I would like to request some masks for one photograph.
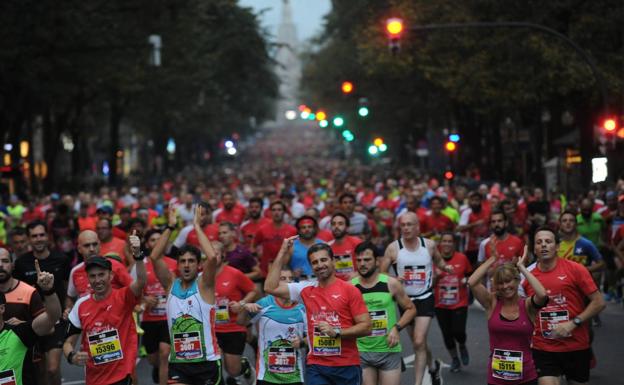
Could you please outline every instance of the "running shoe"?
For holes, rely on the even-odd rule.
[[[461,360],[463,365],[466,366],[468,365],[470,360],[469,358],[469,354],[467,349],[466,346],[460,346],[460,352]]]
[[[443,381],[441,375],[441,363],[439,359],[435,359],[434,362],[434,370],[430,370],[429,372],[431,377],[431,381],[432,385],[442,385]]]
[[[450,368],[450,372],[455,373],[459,372],[461,366],[460,361],[458,357],[454,357],[452,360],[451,366]]]
[[[256,383],[256,373],[255,369],[251,366],[247,358],[245,357],[241,357],[242,365],[243,370],[242,375],[245,381],[246,385],[255,385]]]

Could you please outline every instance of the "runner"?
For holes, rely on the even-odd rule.
[[[206,215],[204,206],[198,205],[195,210],[193,226],[197,233],[201,248],[207,257],[203,267],[203,273],[199,277],[199,268],[201,257],[201,251],[190,244],[181,248],[178,260],[178,279],[173,275],[164,259],[165,242],[159,242],[150,255],[156,276],[167,294],[166,310],[171,350],[169,357],[169,384],[203,384],[222,385],[220,357],[215,332],[216,307],[215,302],[215,276],[217,261],[217,255],[201,226],[202,220]],[[167,239],[171,235],[172,225],[175,221],[175,209],[171,206],[168,216],[168,225],[163,232],[162,238]]]
[[[369,240],[359,244],[355,250],[358,275],[350,280],[362,294],[372,321],[372,331],[370,336],[357,338],[357,342],[363,373],[363,385],[374,385],[378,384],[391,385],[399,385],[401,376],[402,348],[400,341],[400,331],[413,320],[416,315],[416,309],[398,280],[385,274],[379,273],[378,267],[380,254],[375,246]],[[397,317],[397,303],[403,312],[400,318]]]
[[[50,249],[46,224],[41,221],[34,221],[27,225],[27,231],[32,251],[21,256],[15,261],[14,270],[14,277],[32,286],[36,286],[37,276],[35,261],[38,261],[43,271],[49,272],[54,275],[54,289],[60,301],[64,303],[66,295],[66,287],[70,270],[70,260],[65,254]],[[56,323],[54,333],[40,338],[38,347],[46,354],[44,363],[45,373],[49,385],[61,385],[60,361],[64,336],[65,324],[62,320]]]
[[[93,294],[80,298],[70,312],[68,319],[67,337],[63,346],[63,351],[68,363],[86,367],[86,384],[100,384],[129,385],[132,381],[131,377],[135,370],[138,345],[136,328],[132,313],[140,298],[146,282],[146,273],[140,249],[140,239],[134,233],[129,238],[131,254],[135,260],[137,278],[130,286],[114,290],[111,285],[112,265],[111,260],[98,256],[90,258],[86,263],[86,269]],[[74,351],[74,345],[82,333],[81,349]]]
[[[436,269],[435,281],[435,312],[438,323],[443,336],[445,346],[452,359],[450,372],[459,372],[462,363],[466,367],[469,363],[469,355],[466,345],[466,327],[468,308],[468,299],[467,278],[472,272],[472,268],[466,256],[462,253],[456,251],[454,234],[450,232],[443,232],[440,239],[439,248],[441,254],[446,263],[453,267],[453,273],[449,273]],[[459,356],[457,349],[457,343],[459,347]]]
[[[38,337],[48,334],[55,325],[61,314],[60,302],[55,290],[53,274],[41,270],[37,259],[34,263],[37,276],[36,283],[38,288],[43,294],[45,307],[42,314],[30,321],[11,324],[4,320],[4,316],[8,304],[4,293],[0,291],[0,347],[0,384],[11,385],[25,385],[23,379],[26,361],[31,360],[28,354],[29,350],[36,344]]]
[[[531,337],[533,332],[536,314],[547,305],[548,301],[546,290],[538,280],[525,267],[528,257],[528,247],[524,246],[523,256],[516,263],[510,262],[499,263],[499,256],[496,252],[476,270],[469,280],[469,284],[476,298],[486,311],[490,344],[490,357],[488,365],[488,384],[497,385],[503,385],[526,384],[537,385],[537,373],[531,350]],[[518,293],[521,272],[535,293],[531,297],[521,298]],[[493,267],[493,292],[483,285],[482,280]]]
[[[294,385],[303,385],[304,379],[304,370],[303,359],[305,346],[303,337],[305,333],[305,309],[303,305],[293,302],[289,299],[283,299],[269,295],[254,303],[248,303],[244,305],[238,319],[239,324],[246,325],[251,315],[250,322],[256,326],[258,335],[258,352],[256,360],[257,380],[257,385],[289,384]],[[293,283],[293,272],[288,266],[282,266],[280,273],[280,282]]]
[[[415,359],[414,364],[416,385],[421,385],[423,380],[425,366],[429,366],[429,370],[433,385],[437,385],[441,383],[439,360],[432,360],[430,351],[427,345],[427,336],[431,321],[435,314],[435,305],[433,293],[433,262],[442,270],[452,274],[453,268],[446,264],[438,252],[434,242],[419,236],[419,227],[418,216],[412,212],[407,212],[400,217],[399,222],[401,237],[387,247],[381,266],[381,271],[387,273],[391,264],[395,266],[395,273],[404,286],[407,294],[414,303],[417,310],[417,315],[413,323],[410,323],[409,330],[414,345]]]
[[[216,280],[215,286],[216,306],[216,318],[215,327],[217,342],[223,354],[225,369],[229,376],[228,383],[234,383],[238,384],[245,383],[251,384],[255,382],[255,372],[243,354],[246,343],[247,331],[246,327],[236,324],[238,314],[246,303],[252,302],[259,297],[259,292],[255,285],[243,272],[224,263],[222,256],[223,252],[223,246],[216,242],[212,245],[217,255]]]
[[[248,279],[255,280],[261,278],[261,271],[255,258],[246,246],[242,245],[237,242],[237,227],[231,222],[224,221],[219,224],[219,240],[223,246],[223,259],[228,265],[243,272]]]
[[[212,222],[212,208],[208,202],[201,202],[194,206],[197,207],[202,207],[200,220],[201,228],[210,241],[216,241],[218,238],[218,225]],[[195,247],[199,247],[198,235],[192,223],[181,229],[173,244],[177,249],[181,249],[185,245],[190,245]]]
[[[286,257],[285,263],[289,265],[293,272],[296,280],[304,280],[313,279],[314,275],[307,256],[307,251],[312,245],[323,242],[322,240],[316,237],[318,230],[318,226],[316,220],[312,217],[305,215],[301,217],[294,223],[298,233],[298,238],[295,239],[293,243],[292,255]]]
[[[256,234],[259,229],[266,224],[270,223],[269,219],[262,216],[263,200],[258,197],[253,197],[249,199],[247,211],[248,219],[241,224],[240,229],[244,245],[249,248],[251,247]]]
[[[559,222],[559,228],[560,242],[557,249],[557,257],[577,262],[586,267],[589,272],[593,274],[603,269],[605,265],[601,255],[593,242],[579,234],[577,230],[577,217],[573,212],[565,211],[560,215]]]
[[[126,256],[126,241],[113,236],[113,229],[111,219],[98,219],[96,229],[100,244],[99,246],[101,255],[106,255],[110,253],[117,255],[125,266],[129,266],[131,263]]]
[[[435,196],[429,199],[429,202],[431,210],[427,213],[421,226],[421,232],[423,236],[431,239],[437,242],[440,238],[440,234],[447,231],[453,231],[455,224],[450,218],[442,213],[442,210],[444,206],[444,199],[438,196]]]
[[[318,281],[304,281],[297,283],[280,282],[280,271],[287,254],[293,246],[296,236],[285,239],[265,281],[265,292],[281,298],[302,302],[306,310],[307,332],[309,351],[307,358],[306,383],[312,385],[329,384],[360,385],[362,380],[359,355],[355,338],[371,335],[371,321],[361,293],[351,284],[336,278],[331,248],[323,243],[312,245],[308,251],[309,260]]]
[[[606,305],[591,276],[586,268],[575,262],[559,258],[557,254],[558,238],[550,228],[539,228],[534,237],[534,251],[538,260],[532,267],[531,273],[544,285],[549,297],[548,306],[539,311],[533,341],[533,354],[538,374],[540,385],[555,385],[560,383],[559,377],[564,375],[569,382],[583,384],[588,382],[590,365],[590,345],[587,321],[603,310]],[[524,280],[523,287],[528,296],[536,291]]]
[[[294,227],[284,222],[284,218],[286,210],[285,204],[282,201],[278,200],[271,203],[270,208],[272,221],[259,229],[254,239],[252,250],[256,252],[259,257],[260,263],[260,267],[265,277],[267,273],[269,265],[275,258],[279,250],[283,239],[296,235],[297,231]]]
[[[143,292],[142,305],[143,309],[140,327],[145,331],[140,341],[145,348],[149,362],[152,366],[152,381],[161,385],[166,385],[168,380],[168,359],[170,352],[170,339],[166,313],[167,293],[156,276],[153,260],[144,258],[147,280]],[[151,254],[162,255],[167,246],[170,239],[157,230],[151,230],[146,233],[146,250]],[[172,275],[177,271],[177,262],[173,259],[165,256],[162,260]],[[170,233],[175,226],[177,218],[172,214],[167,225]],[[132,269],[133,276],[136,276],[136,268]]]
[[[482,206],[482,196],[477,192],[471,192],[469,195],[469,208],[462,212],[457,230],[463,234],[465,241],[463,251],[473,266],[477,264],[480,243],[488,236],[488,222],[489,212]]]
[[[338,212],[333,214],[330,223],[332,232],[334,239],[327,243],[331,247],[334,257],[335,269],[337,278],[347,281],[351,279],[355,274],[355,247],[362,242],[362,239],[348,234],[347,231],[350,227],[350,220],[344,213]]]
[[[350,193],[343,193],[339,198],[339,203],[342,211],[346,216],[349,222],[348,230],[348,234],[354,236],[360,236],[364,237],[370,234],[370,229],[366,215],[355,211],[355,206],[356,200],[354,195]]]
[[[504,211],[496,209],[489,214],[489,224],[492,235],[479,243],[478,263],[482,263],[492,255],[493,248],[496,251],[498,264],[509,262],[516,262],[523,255],[524,241],[520,238],[509,233],[508,228],[508,218]],[[497,268],[494,265],[492,269]]]
[[[90,285],[85,263],[91,258],[96,256],[100,256],[100,242],[96,233],[91,230],[85,230],[80,233],[77,242],[77,250],[84,262],[79,263],[71,271],[67,291],[67,296],[65,300],[65,308],[63,317],[66,321],[68,315],[77,299],[92,293],[93,291]],[[112,288],[117,289],[128,286],[132,283],[132,279],[124,265],[120,262],[114,259],[110,258],[112,269]]]
[[[237,202],[232,192],[226,192],[222,194],[221,203],[222,207],[216,210],[213,214],[213,219],[215,223],[228,222],[232,223],[237,226],[240,226],[245,216],[245,207]]]

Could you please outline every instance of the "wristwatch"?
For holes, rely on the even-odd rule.
[[[577,316],[578,317],[574,317],[572,321],[573,321],[573,322],[576,326],[580,326],[581,325],[583,321]]]

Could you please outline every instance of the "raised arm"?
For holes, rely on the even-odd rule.
[[[281,269],[284,264],[285,256],[293,251],[292,250],[294,240],[298,238],[298,235],[284,239],[281,247],[275,259],[269,269],[264,285],[264,292],[286,299],[290,299],[288,284],[284,282],[280,282],[280,273]]]
[[[147,275],[144,262],[144,258],[141,254],[140,246],[141,246],[140,238],[136,234],[135,230],[132,235],[129,237],[130,251],[135,262],[136,272],[136,279],[130,284],[130,288],[136,297],[140,297],[146,284],[147,280]]]
[[[193,226],[197,235],[200,248],[206,256],[204,263],[203,273],[199,279],[199,287],[205,301],[209,303],[215,303],[215,284],[217,265],[217,252],[201,227],[201,223],[200,219],[201,215],[201,210],[205,210],[202,206],[196,205],[194,213]]]
[[[480,265],[474,273],[469,277],[468,284],[474,296],[485,309],[489,313],[492,309],[492,302],[495,297],[483,284],[483,280],[491,266],[493,266],[497,259],[496,255],[494,254]]]
[[[35,333],[40,336],[47,335],[53,329],[55,324],[61,316],[62,311],[59,299],[54,289],[54,278],[53,274],[46,272],[42,272],[40,269],[39,262],[35,257],[35,267],[37,275],[37,285],[43,292],[45,312],[34,319],[32,323],[32,328]]]
[[[152,250],[149,257],[152,262],[156,276],[166,292],[168,292],[173,281],[173,276],[163,258],[165,251],[173,230],[177,223],[175,207],[170,207],[167,213],[168,219],[168,224]]]
[[[519,260],[516,265],[518,269],[536,293],[532,297],[525,300],[525,305],[530,318],[534,321],[538,309],[543,307],[547,304],[548,300],[547,292],[541,282],[527,269],[525,265],[528,259],[528,246],[525,245],[522,257]]]

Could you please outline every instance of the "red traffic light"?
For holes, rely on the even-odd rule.
[[[396,39],[400,38],[404,30],[403,20],[399,18],[389,18],[386,22],[386,31],[388,35],[391,39]]]
[[[354,86],[352,82],[348,81],[344,81],[341,86],[341,89],[344,94],[349,94],[353,92],[354,88]]]
[[[450,180],[454,178],[454,175],[452,171],[446,171],[444,174],[444,178],[448,180]]]
[[[451,141],[447,141],[445,144],[445,150],[449,152],[454,152],[457,148],[457,147],[456,143]]]
[[[608,133],[613,133],[616,131],[617,125],[615,119],[611,118],[607,118],[603,123],[603,126],[604,130]]]

